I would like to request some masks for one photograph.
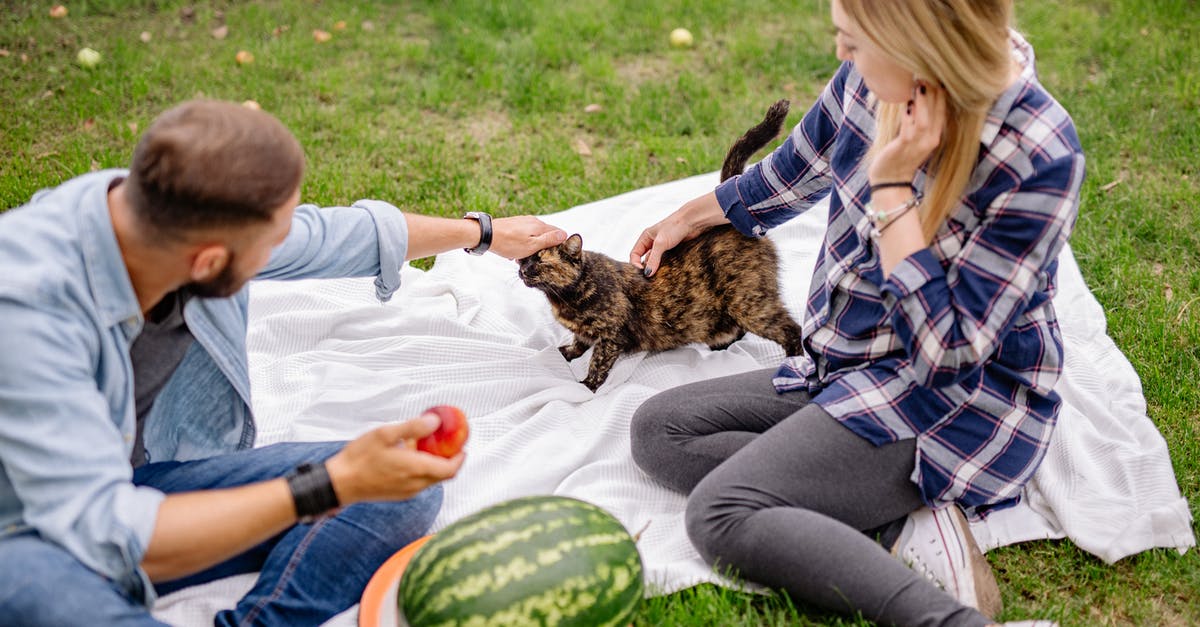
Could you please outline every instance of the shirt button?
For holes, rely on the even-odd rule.
[[[133,439],[133,435],[129,434],[124,435],[124,440],[127,442],[131,442]]]

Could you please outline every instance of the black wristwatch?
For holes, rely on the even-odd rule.
[[[309,524],[338,508],[340,504],[324,462],[319,462],[315,464],[306,462],[301,464],[286,477],[293,500],[298,519],[301,524]]]
[[[472,211],[464,214],[464,219],[471,219],[475,220],[479,223],[481,234],[479,243],[474,247],[463,249],[468,253],[474,255],[483,255],[489,248],[492,242],[492,219],[490,215],[484,212]]]

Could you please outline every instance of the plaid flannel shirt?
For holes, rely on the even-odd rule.
[[[865,155],[874,135],[873,101],[853,64],[844,63],[811,109],[778,150],[715,190],[727,217],[744,234],[758,236],[802,212],[830,193],[828,226],[814,272],[803,325],[806,354],[787,358],[774,379],[778,391],[801,389],[846,426],[876,445],[916,438],[916,464],[911,478],[931,507],[957,502],[973,517],[1014,504],[1045,453],[1061,401],[1054,389],[1062,370],[1062,343],[1052,302],[1058,259],[1075,221],[1085,161],[1071,118],[1037,81],[1031,46],[1013,31],[1013,55],[1023,66],[1021,77],[996,100],[982,132],[979,161],[963,197],[928,247],[904,259],[885,279],[864,209],[870,196]],[[914,181],[919,190],[926,185],[923,171]]]

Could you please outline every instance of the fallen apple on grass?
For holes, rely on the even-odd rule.
[[[469,431],[468,423],[465,415],[459,408],[449,405],[439,405],[427,409],[424,413],[431,413],[439,417],[441,423],[433,433],[418,440],[416,445],[418,450],[447,458],[453,457],[461,451],[467,439]]]
[[[83,48],[77,52],[77,61],[82,67],[89,68],[93,68],[101,62],[103,56],[97,51],[90,48]]]
[[[694,42],[694,38],[691,32],[684,28],[676,28],[669,33],[669,42],[672,47],[679,48],[687,48],[692,46]]]

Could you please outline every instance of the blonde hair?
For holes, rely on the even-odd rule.
[[[1012,65],[1009,36],[1012,19],[1012,0],[838,0],[843,10],[873,44],[920,79],[941,85],[947,93],[947,123],[938,147],[930,158],[927,172],[929,182],[921,209],[921,220],[924,237],[928,243],[961,199],[978,159],[980,136],[990,108],[1009,83]],[[878,102],[876,113],[876,136],[867,158],[872,158],[897,135],[905,104]]]

